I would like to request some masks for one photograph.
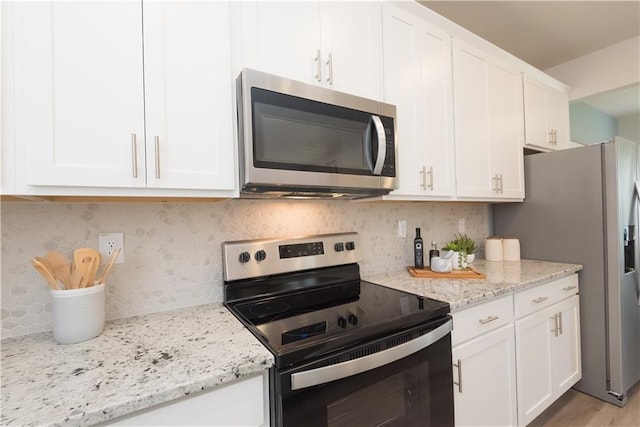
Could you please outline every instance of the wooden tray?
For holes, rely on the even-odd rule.
[[[417,269],[412,266],[408,266],[407,269],[411,275],[411,276],[419,278],[438,278],[461,279],[483,279],[487,277],[483,274],[478,272],[472,269],[468,270],[454,270],[450,272],[446,273],[434,272],[428,266],[423,269]]]

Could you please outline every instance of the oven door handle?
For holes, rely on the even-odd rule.
[[[370,355],[333,365],[323,367],[301,372],[295,373],[291,375],[291,390],[297,390],[323,384],[341,379],[377,368],[394,362],[411,355],[433,344],[451,332],[453,323],[450,318],[447,322],[430,332],[410,341],[394,347]]]

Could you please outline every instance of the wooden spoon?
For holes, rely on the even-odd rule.
[[[100,284],[105,283],[106,279],[118,256],[121,249],[122,248],[116,248],[113,252],[107,264],[101,274],[99,279],[98,280],[98,284]]]
[[[48,283],[51,288],[55,290],[60,290],[60,288],[48,265],[44,265],[42,261],[47,261],[43,258],[37,257],[32,260],[32,264],[35,269],[43,276]]]
[[[66,289],[71,289],[73,285],[71,274],[70,267],[64,255],[60,252],[51,251],[46,253],[46,259],[49,263],[54,276],[57,279],[62,283],[63,283]]]
[[[99,253],[95,249],[87,248],[79,248],[74,251],[74,256],[71,274],[74,288],[80,288],[85,286],[88,281],[91,270]]]

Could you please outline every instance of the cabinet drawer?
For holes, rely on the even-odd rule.
[[[520,318],[541,309],[549,306],[562,300],[578,293],[578,274],[572,274],[572,275],[532,288],[514,294],[515,314],[515,318]]]
[[[494,300],[457,312],[452,313],[453,321],[452,342],[452,346],[498,328],[513,321],[513,300],[511,295]]]

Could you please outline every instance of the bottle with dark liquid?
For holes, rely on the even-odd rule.
[[[414,240],[414,263],[416,269],[424,269],[423,244],[423,240],[421,236],[420,228],[416,228],[416,236]]]
[[[440,256],[439,251],[437,248],[437,243],[434,241],[432,241],[431,244],[431,249],[429,252],[429,266],[431,266],[431,259],[435,257],[439,257]]]

